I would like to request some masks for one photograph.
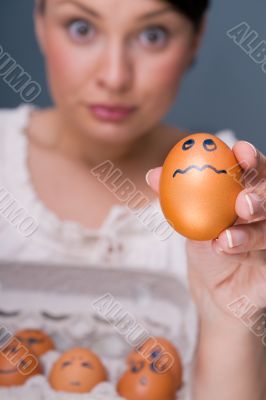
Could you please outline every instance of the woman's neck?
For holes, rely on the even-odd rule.
[[[116,166],[121,168],[136,161],[150,157],[151,152],[155,150],[155,140],[164,128],[162,124],[158,125],[142,135],[127,142],[121,143],[113,143],[109,144],[95,138],[90,137],[83,133],[76,132],[74,128],[69,124],[65,125],[64,120],[57,111],[54,115],[55,136],[57,136],[56,145],[56,150],[65,156],[76,160],[92,167],[98,165],[107,160],[108,160],[115,164]]]

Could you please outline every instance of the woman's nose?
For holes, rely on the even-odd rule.
[[[105,88],[111,91],[118,92],[123,92],[129,89],[132,84],[133,78],[133,68],[126,50],[122,44],[115,43],[115,44],[109,46],[103,50],[105,53],[101,58],[101,62],[97,72],[97,81],[100,86]]]

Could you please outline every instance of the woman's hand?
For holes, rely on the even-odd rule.
[[[237,299],[244,296],[248,298],[249,302],[261,309],[266,306],[266,157],[256,150],[254,146],[241,140],[234,145],[233,150],[235,155],[245,172],[245,189],[238,195],[235,206],[238,218],[235,224],[227,230],[222,232],[216,240],[206,242],[187,240],[188,269],[191,291],[202,319],[213,319],[216,311],[232,315],[227,305],[232,303]],[[147,181],[155,191],[159,192],[159,181],[162,167],[153,169],[149,172]],[[255,177],[252,182],[251,177]]]
[[[266,158],[247,142],[239,141],[233,148],[236,157],[246,173],[252,171],[252,175],[246,174],[245,187],[236,200],[236,210],[238,218],[234,226],[220,234],[216,240],[206,242],[187,240],[188,273],[191,292],[199,312],[199,338],[193,371],[192,388],[192,398],[196,400],[233,400],[237,399],[246,400],[266,400],[266,386],[265,382],[266,368],[266,347],[262,345],[266,341],[265,320],[266,316],[262,309],[266,306],[266,187]],[[247,301],[248,309],[255,314],[246,316],[246,320],[255,315],[255,322],[259,321],[260,334],[253,330],[247,328],[246,324],[235,317],[229,306],[243,296]],[[156,168],[149,173],[147,180],[153,189],[158,192],[161,168]],[[250,182],[251,176],[256,176],[254,180]]]

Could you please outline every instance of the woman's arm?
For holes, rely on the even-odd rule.
[[[192,382],[192,400],[266,400],[266,348],[262,341],[262,337],[257,336],[239,320],[235,318],[235,322],[231,317],[222,316],[219,322],[217,320],[213,323],[201,320],[200,324],[199,337]]]

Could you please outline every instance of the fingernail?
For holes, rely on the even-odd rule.
[[[231,230],[227,229],[226,231],[227,243],[229,248],[233,248],[244,244],[247,242],[247,236],[245,232],[238,230],[234,230],[233,235]]]
[[[248,193],[250,194],[245,194],[245,198],[248,205],[250,214],[253,215],[257,212],[258,212],[260,205],[261,200],[259,196],[255,193]]]
[[[254,153],[256,159],[258,157],[258,153],[255,147],[254,148],[254,144],[253,146],[250,142],[247,141],[243,141],[246,143],[251,147]]]
[[[152,173],[150,172],[154,170],[152,169],[150,169],[146,174],[145,178],[148,185],[150,186],[149,177],[150,173]]]

